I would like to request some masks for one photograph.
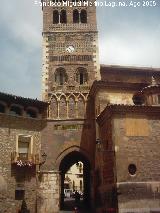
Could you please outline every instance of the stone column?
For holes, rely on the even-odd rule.
[[[59,172],[57,171],[39,171],[37,175],[37,186],[38,184],[37,191],[37,213],[59,213],[60,209],[59,203],[60,201],[60,183]]]

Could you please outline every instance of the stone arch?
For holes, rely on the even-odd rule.
[[[83,9],[82,8],[80,15],[81,24],[82,23],[87,23],[87,11]]]
[[[60,68],[57,68],[54,75],[55,77],[55,82],[59,85],[64,85],[65,82],[67,82],[68,78],[66,71],[63,67],[58,67]]]
[[[71,118],[75,118],[76,116],[76,104],[75,97],[72,95],[70,95],[68,99],[68,117]]]
[[[73,23],[79,23],[79,12],[76,8],[74,11],[73,9]]]
[[[67,116],[67,105],[66,96],[62,95],[60,98],[59,107],[59,118],[61,119],[65,119]]]
[[[53,13],[53,24],[58,24],[59,22],[59,14],[58,10],[54,10]]]
[[[87,204],[91,203],[90,202],[90,189],[91,191],[90,183],[91,167],[91,163],[88,157],[86,152],[78,146],[73,146],[64,151],[57,159],[58,165],[57,165],[61,175],[61,182],[60,186],[61,196],[61,209],[63,209],[64,199],[64,195],[63,197],[64,191],[64,184],[65,174],[71,166],[78,162],[78,161],[82,162],[84,166],[83,169],[83,173],[84,191],[84,202]]]
[[[50,117],[53,118],[57,119],[58,115],[58,101],[56,96],[54,95],[53,95],[50,101]]]
[[[91,160],[88,158],[89,154],[85,149],[77,145],[72,145],[68,147],[66,147],[62,150],[61,151],[57,157],[55,161],[55,167],[58,169],[60,166],[60,164],[63,158],[69,154],[69,153],[74,152],[78,152],[85,156],[89,161],[91,165]]]
[[[78,118],[83,118],[85,114],[85,101],[83,96],[81,95],[79,95],[78,100],[77,106],[78,110]]]

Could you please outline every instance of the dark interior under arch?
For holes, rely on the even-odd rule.
[[[76,151],[73,151],[64,157],[61,162],[59,168],[59,170],[61,174],[61,199],[60,206],[61,210],[64,209],[65,209],[64,198],[64,182],[65,174],[69,169],[72,165],[80,161],[82,162],[84,166],[83,169],[83,177],[84,187],[83,202],[83,206],[84,204],[85,208],[89,208],[90,206],[90,188],[91,190],[90,183],[90,174],[91,168],[89,160],[85,157],[85,155],[80,152]],[[72,210],[71,208],[70,210]],[[74,206],[73,207],[74,209]]]

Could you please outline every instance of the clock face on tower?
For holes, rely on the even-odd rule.
[[[75,49],[73,45],[69,45],[66,47],[66,51],[70,53],[72,53],[76,50]]]

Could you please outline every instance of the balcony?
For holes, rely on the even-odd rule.
[[[40,158],[39,154],[35,154],[23,153],[12,152],[11,155],[11,164],[16,166],[19,167],[33,167],[40,164]]]

